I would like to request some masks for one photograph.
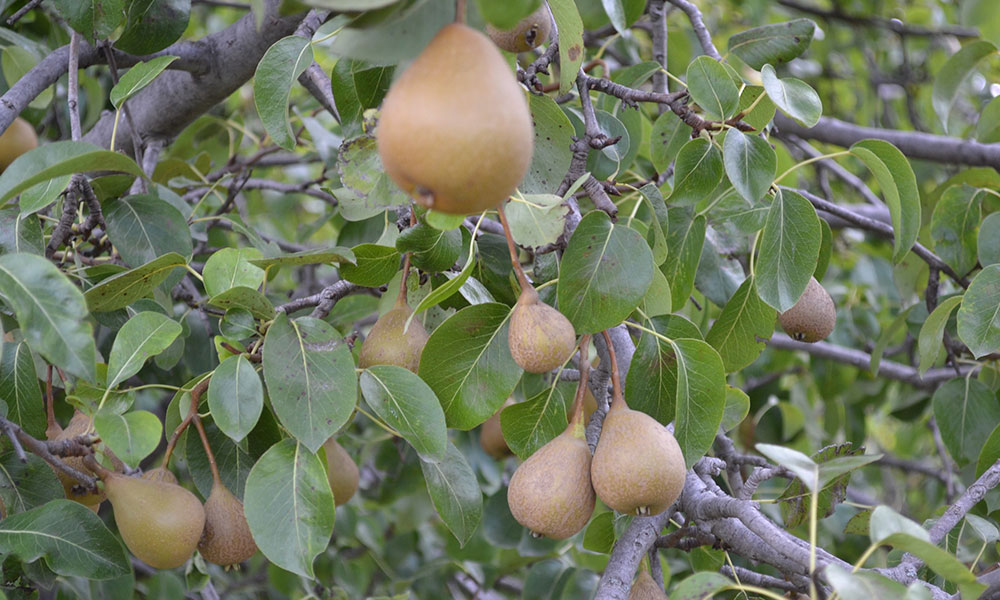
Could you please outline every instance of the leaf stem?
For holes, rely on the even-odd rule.
[[[518,253],[502,204],[497,207],[497,211],[503,228],[509,251],[512,264],[522,290],[532,286],[525,274],[518,258]]]
[[[169,461],[180,436],[196,416],[200,402],[201,396],[207,389],[211,378],[211,372],[206,377],[199,382],[190,392],[191,396],[191,404],[187,415],[174,431],[168,443],[161,466],[164,468],[169,468]]]

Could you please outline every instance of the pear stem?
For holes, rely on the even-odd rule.
[[[522,289],[529,287],[533,287],[531,283],[527,278],[519,261],[517,248],[513,240],[509,225],[504,212],[502,203],[497,208],[497,210],[504,232],[514,270]]]
[[[616,356],[613,343],[608,333],[606,330],[602,331],[608,350],[610,361],[610,365],[613,393],[612,405],[619,402],[624,403],[624,401]]]
[[[456,15],[455,22],[457,23],[466,24],[466,0],[456,0]]]
[[[221,479],[213,452],[210,446],[205,429],[200,418],[195,410],[193,421],[201,439],[202,444],[208,458],[210,468],[213,478],[214,484],[218,485],[222,485]]]
[[[582,336],[579,346],[579,350],[580,354],[578,368],[579,366],[580,377],[574,401],[570,423],[576,433],[577,429],[582,436],[584,428],[582,423],[583,407],[583,402],[589,378],[589,372],[591,367],[588,355],[589,346],[591,338],[590,334],[586,334]]]
[[[404,256],[403,270],[399,293],[396,302],[397,306],[405,304],[408,306],[407,301],[407,283],[411,262],[411,253],[407,252]],[[414,207],[411,202],[409,220],[411,228],[416,225],[416,215]]]
[[[191,390],[191,405],[188,415],[178,426],[173,433],[168,443],[161,466],[168,469],[169,462],[177,442],[180,436],[196,416],[201,396],[208,387],[211,377],[206,377]]]

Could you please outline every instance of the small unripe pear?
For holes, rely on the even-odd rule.
[[[492,416],[483,423],[480,435],[480,440],[481,446],[485,452],[497,459],[501,459],[511,455],[513,455],[503,435],[501,424],[501,413],[503,409],[515,403],[513,398],[508,398],[502,407]]]
[[[649,571],[643,569],[633,584],[629,596],[629,600],[668,600],[668,596],[660,586],[652,577]]]
[[[243,503],[237,498],[220,482],[215,482],[204,506],[205,516],[205,528],[198,546],[200,553],[206,560],[215,564],[226,566],[242,562],[248,559],[258,550],[244,515]]]
[[[552,27],[550,14],[544,2],[538,9],[520,21],[512,28],[507,30],[499,29],[489,24],[486,28],[487,34],[497,46],[507,51],[516,53],[529,51],[545,42],[549,37]]]
[[[360,477],[360,472],[358,466],[346,451],[332,436],[323,445],[327,460],[327,472],[329,484],[334,497],[336,507],[342,505],[349,501],[357,491]]]
[[[825,339],[833,330],[836,320],[836,310],[831,296],[815,278],[811,278],[803,293],[795,305],[783,313],[780,313],[778,319],[783,330],[792,338],[801,341],[812,343]]]
[[[15,159],[38,146],[38,137],[32,125],[22,118],[17,117],[11,124],[0,136],[0,172],[4,171]]]
[[[415,373],[418,369],[421,353],[429,337],[428,333],[418,319],[412,319],[406,328],[406,322],[413,313],[402,294],[392,309],[380,317],[373,326],[362,346],[359,358],[359,368],[367,368],[374,365],[396,365],[410,370]]]
[[[534,373],[546,373],[564,364],[574,352],[576,345],[576,334],[572,324],[558,311],[540,300],[534,288],[525,284],[512,312],[508,336],[510,351],[515,362],[526,371]]]

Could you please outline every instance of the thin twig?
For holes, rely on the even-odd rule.
[[[28,2],[12,15],[6,22],[7,26],[12,26],[30,11],[36,8],[41,4],[42,0],[30,0]]]
[[[78,101],[79,93],[78,73],[79,69],[79,43],[80,37],[78,33],[74,30],[71,35],[68,71],[68,87],[67,94],[71,134],[72,141],[78,141],[82,136]]]

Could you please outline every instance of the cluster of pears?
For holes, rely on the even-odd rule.
[[[38,138],[33,126],[21,117],[17,117],[5,131],[0,134],[0,174],[4,171],[15,159],[38,146]]]
[[[493,208],[513,193],[529,168],[534,144],[534,130],[525,94],[503,56],[487,36],[463,24],[453,23],[442,28],[421,53],[391,86],[383,102],[376,137],[378,149],[385,171],[395,183],[425,207],[451,214],[471,214]]]
[[[783,330],[792,338],[804,342],[813,343],[826,338],[834,328],[836,320],[836,310],[832,298],[822,285],[813,276],[796,304],[786,311],[779,314],[778,319]]]

